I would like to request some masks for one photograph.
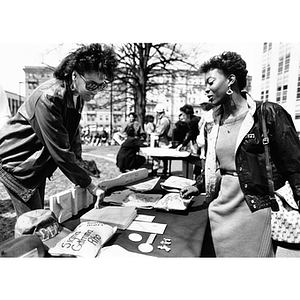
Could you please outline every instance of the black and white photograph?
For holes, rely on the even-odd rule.
[[[292,2],[280,3],[237,1],[226,2],[174,1],[154,1],[143,4],[138,1],[60,1],[44,2],[30,0],[9,2],[3,6],[1,25],[3,33],[0,43],[0,260],[1,268],[0,285],[4,286],[3,299],[14,297],[25,299],[51,298],[160,299],[165,298],[184,299],[247,299],[253,289],[252,298],[284,299],[295,295],[300,257],[300,40],[296,33],[299,27],[297,12]]]

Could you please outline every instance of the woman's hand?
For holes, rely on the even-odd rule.
[[[199,195],[200,193],[200,192],[197,187],[193,186],[186,186],[181,189],[180,194],[181,198],[185,199],[189,199],[190,197]]]
[[[105,195],[105,191],[104,190],[100,188],[96,185],[91,182],[89,186],[87,186],[87,189],[92,195],[97,197],[94,207],[94,208],[99,209],[100,207],[100,205],[103,201]]]
[[[182,149],[183,145],[181,144],[177,146],[176,150],[179,151]]]

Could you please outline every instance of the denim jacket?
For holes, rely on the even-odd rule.
[[[81,117],[82,102],[80,102],[81,108],[74,108],[73,95],[64,83],[55,79],[51,79],[40,86],[32,93],[19,109],[15,116],[11,118],[9,122],[0,130],[0,181],[8,188],[21,196],[24,201],[28,201],[35,190],[47,177],[50,177],[57,167],[75,184],[84,187],[90,185],[91,179],[87,172],[78,164],[81,159],[81,147],[79,131],[79,124]]]

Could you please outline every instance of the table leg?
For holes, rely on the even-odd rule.
[[[191,164],[186,160],[182,160],[182,166],[183,174],[185,177],[186,178],[193,179],[193,168]]]
[[[172,160],[170,158],[169,163],[169,174],[171,177],[171,168]]]

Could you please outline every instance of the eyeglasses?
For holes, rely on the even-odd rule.
[[[85,84],[85,86],[86,90],[90,91],[94,91],[98,89],[100,91],[101,91],[105,90],[108,85],[108,82],[106,81],[104,81],[99,84],[94,81],[90,81],[86,80],[84,76],[82,74],[78,73],[83,80],[84,80]]]

